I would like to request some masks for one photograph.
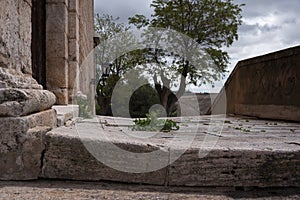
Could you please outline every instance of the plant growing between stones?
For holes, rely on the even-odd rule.
[[[92,118],[92,115],[90,111],[92,109],[90,109],[88,100],[86,96],[87,95],[84,95],[80,92],[78,92],[75,97],[76,102],[79,107],[79,117],[86,118],[90,118],[88,119]]]
[[[150,114],[146,114],[146,118],[144,119],[138,119],[134,120],[135,125],[132,128],[133,131],[158,131],[169,132],[173,130],[177,130],[180,128],[175,121],[169,119],[163,120],[165,119],[158,119],[157,114],[156,112],[151,112]]]

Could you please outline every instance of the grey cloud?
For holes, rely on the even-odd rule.
[[[152,12],[152,8],[150,8],[150,6],[151,0],[94,0],[95,4],[95,12],[101,14],[109,14],[115,17],[120,17],[120,21],[126,23],[128,19],[128,17],[130,17],[136,14],[143,14],[147,16],[150,16]]]

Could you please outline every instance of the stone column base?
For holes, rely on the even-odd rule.
[[[44,111],[21,117],[1,117],[0,120],[0,159],[1,166],[0,175],[0,180],[28,180],[37,179],[41,170],[43,155],[43,151],[45,150],[44,137],[45,134],[57,125],[56,111],[52,109],[49,109]]]

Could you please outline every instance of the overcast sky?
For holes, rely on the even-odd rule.
[[[234,42],[232,46],[226,49],[231,57],[231,63],[228,69],[232,70],[238,61],[244,59],[268,53],[279,50],[298,45],[300,45],[300,14],[299,10],[300,6],[300,0],[234,0],[234,3],[239,4],[246,4],[243,8],[242,17],[243,15],[243,23],[240,27],[238,32],[239,36],[239,40]],[[121,21],[126,22],[129,17],[138,13],[150,16],[152,12],[150,5],[151,0],[95,0],[95,13],[108,14],[115,16],[119,16]],[[216,91],[220,88],[217,87],[215,91]]]

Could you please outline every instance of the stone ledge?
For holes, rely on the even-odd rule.
[[[40,172],[41,162],[41,157],[45,147],[43,137],[46,133],[56,126],[56,111],[51,109],[24,117],[10,117],[0,118],[0,128],[1,132],[0,149],[0,161],[1,165],[0,176],[0,180],[28,180],[37,179]]]
[[[182,139],[177,145],[168,146],[168,142],[177,133],[160,133],[149,139],[133,137],[128,138],[128,134],[132,134],[127,127],[133,124],[130,120],[118,118],[116,123],[116,119],[103,117],[99,119],[85,120],[72,127],[61,127],[46,134],[46,150],[43,163],[42,178],[93,181],[105,180],[132,183],[179,186],[194,186],[259,187],[300,187],[300,141],[296,134],[300,131],[300,124],[259,120],[248,118],[237,118],[227,117],[221,135],[213,135],[219,139],[213,147],[203,147],[205,136],[210,133],[206,131],[209,122],[207,117],[200,117],[186,118],[180,123],[187,124],[187,127],[182,125],[180,131],[190,135],[189,129],[195,129],[195,124],[198,124],[197,135],[190,147],[180,158],[168,166],[153,172],[143,173],[135,173],[121,172],[105,165],[92,156],[85,146],[89,144],[96,149],[112,143],[128,151],[139,153],[144,153],[157,150],[167,151],[167,155],[175,154],[183,148],[186,138]],[[124,165],[124,155],[115,156],[113,150],[103,148],[102,152],[111,157],[111,161],[129,171],[130,167]],[[157,164],[164,162],[169,162],[170,158],[157,158]],[[208,153],[203,158],[199,158],[199,151]],[[248,126],[244,128],[238,128],[242,122]],[[221,120],[220,116],[216,116],[214,123]],[[142,167],[148,164],[135,162]],[[116,124],[123,124],[117,128]],[[143,134],[137,132],[133,134]],[[248,128],[249,132],[244,130]]]
[[[64,125],[68,121],[79,117],[79,106],[77,105],[70,105],[64,106],[60,105],[56,105],[52,107],[52,108],[56,110],[57,114],[57,126],[60,127]]]
[[[3,88],[1,89],[0,90],[0,117],[14,117],[23,116],[36,112],[42,111],[51,108],[51,107],[55,102],[55,98],[54,94],[46,90],[24,89],[7,88]]]

